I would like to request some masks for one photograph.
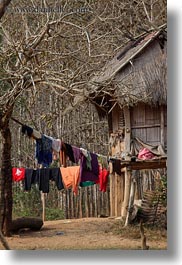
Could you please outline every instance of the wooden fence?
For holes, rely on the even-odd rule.
[[[57,208],[63,211],[66,219],[79,218],[90,217],[107,216],[111,215],[110,214],[109,185],[106,191],[107,192],[101,192],[98,185],[92,185],[94,186],[84,187],[80,187],[78,190],[78,194],[76,195],[70,190],[72,189],[59,191],[57,195]],[[51,197],[51,194],[47,196]]]
[[[108,184],[106,192],[101,192],[99,189],[99,185],[95,185],[87,187],[79,187],[77,196],[74,194],[71,189],[58,191],[55,183],[50,183],[50,192],[46,195],[41,194],[37,186],[33,185],[31,191],[25,193],[22,183],[14,183],[13,188],[13,197],[14,217],[21,217],[29,215],[36,217],[42,217],[46,222],[48,214],[49,216],[51,211],[56,212],[55,219],[59,218],[63,218],[68,219],[89,217],[110,216],[110,195],[109,182]],[[56,217],[57,214],[59,217]]]

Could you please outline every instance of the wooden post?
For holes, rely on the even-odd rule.
[[[125,184],[124,199],[122,209],[122,217],[124,217],[124,219],[127,215],[127,210],[129,202],[130,191],[131,183],[131,171],[130,169],[126,169],[125,172]]]
[[[122,172],[121,179],[121,203],[120,214],[122,218],[122,214],[124,202],[124,198],[125,184],[125,173]]]
[[[164,133],[165,126],[164,121],[164,108],[162,105],[160,109],[161,115],[161,127],[160,125],[161,129],[160,127],[161,137],[161,143],[163,147],[165,146]]]
[[[110,216],[113,217],[115,216],[115,188],[114,190],[115,180],[114,182],[115,176],[113,172],[111,175],[110,173]]]
[[[135,193],[136,187],[136,182],[134,174],[135,174],[135,171],[133,171],[131,183],[130,195],[128,207],[127,214],[125,222],[125,226],[127,226],[129,222],[132,211],[133,206],[134,202]]]
[[[130,115],[130,111],[128,107],[125,107],[124,109],[125,127],[125,136],[124,143],[125,149],[123,150],[127,153],[130,153],[130,149],[131,135],[131,128]],[[125,171],[125,183],[124,200],[122,210],[122,217],[126,217],[127,213],[127,211],[129,200],[130,191],[131,181],[131,170],[126,168]],[[129,159],[129,158],[130,157],[126,158]]]
[[[42,191],[41,193],[41,197],[42,205],[42,219],[44,223],[45,220],[45,195]]]
[[[116,195],[115,202],[115,216],[120,217],[121,215],[122,198],[121,180],[122,178],[121,176],[115,173],[115,197]]]

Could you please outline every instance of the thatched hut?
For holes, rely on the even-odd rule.
[[[122,167],[119,175],[111,169],[110,188],[110,203],[112,216],[127,216],[127,211],[129,203],[129,196],[131,192],[135,192],[135,199],[140,199],[142,195],[137,184],[136,191],[131,188],[132,180],[138,181],[133,176],[138,174],[138,170],[142,170],[142,176],[148,179],[148,185],[151,185],[151,170],[147,176],[145,170],[151,169],[166,168],[167,136],[167,83],[166,79],[167,73],[167,46],[166,27],[161,27],[160,29],[145,33],[136,39],[128,43],[125,48],[118,52],[105,66],[100,73],[91,80],[91,92],[89,92],[89,99],[96,107],[100,116],[108,115],[108,119],[110,135],[110,156],[119,160]],[[155,155],[155,159],[142,161],[137,158],[137,154],[142,146],[150,149]]]

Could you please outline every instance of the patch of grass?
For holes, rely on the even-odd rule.
[[[139,239],[141,238],[140,233],[139,224],[129,225],[125,227],[123,221],[119,221],[112,226],[111,229],[114,234],[121,235],[121,237],[123,237],[129,239]],[[144,229],[146,237],[150,239],[150,241],[165,240],[167,240],[167,231],[163,228],[149,225],[145,224],[147,225],[144,225]]]
[[[48,208],[47,206],[46,211],[46,219],[47,221],[56,220],[65,219],[64,216],[64,212],[61,210],[57,208]]]

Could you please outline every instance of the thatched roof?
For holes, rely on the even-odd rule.
[[[91,101],[97,106],[103,108],[113,107],[113,102],[121,106],[128,105],[132,106],[140,102],[155,105],[167,104],[167,86],[166,81],[167,77],[167,63],[166,32],[164,27],[159,30],[157,30],[144,34],[134,41],[129,42],[126,47],[125,47],[115,55],[111,61],[107,62],[101,72],[91,80],[91,89],[89,95]]]

